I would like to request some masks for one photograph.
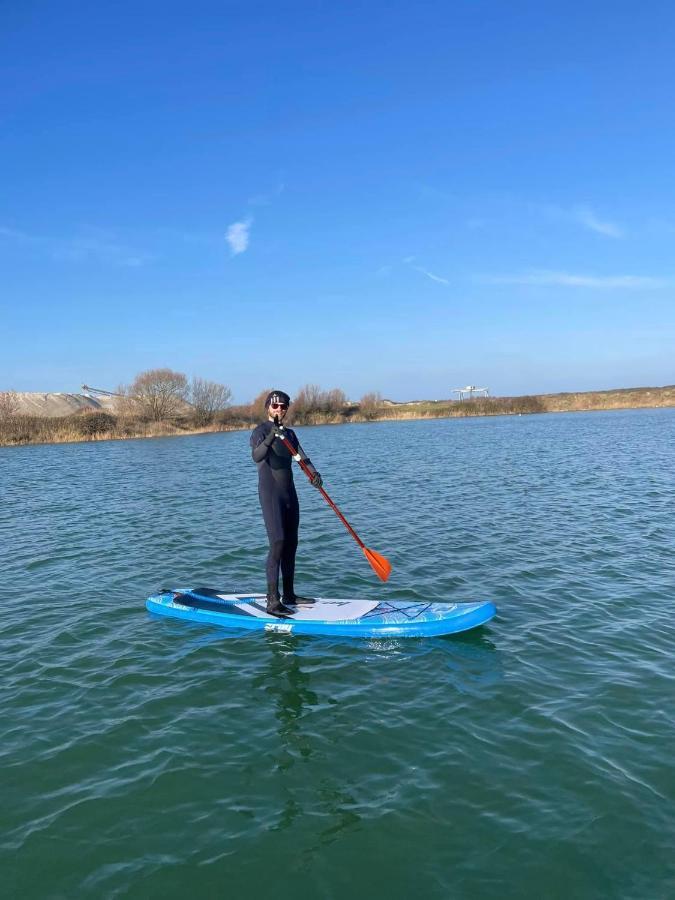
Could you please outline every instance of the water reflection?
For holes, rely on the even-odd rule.
[[[264,637],[269,653],[269,661],[267,667],[257,681],[257,686],[262,687],[275,703],[281,753],[277,765],[278,769],[284,772],[293,766],[297,757],[310,759],[314,751],[309,733],[301,728],[301,721],[305,708],[318,705],[318,697],[310,687],[310,675],[302,666],[296,651],[297,638],[265,633]]]
[[[311,811],[315,815],[318,808],[328,824],[313,835],[310,845],[301,851],[304,867],[321,847],[333,842],[345,831],[353,828],[362,818],[356,811],[357,803],[342,784],[334,783],[332,779],[324,777],[319,782],[308,772],[303,772],[300,782],[291,778],[291,771],[297,762],[322,766],[325,754],[325,738],[312,727],[305,727],[308,713],[320,706],[320,698],[310,685],[310,675],[307,658],[301,655],[302,641],[297,637],[266,633],[265,640],[269,654],[268,664],[257,682],[275,703],[279,742],[276,770],[280,776],[284,797],[276,822],[269,830],[275,832],[287,831]]]
[[[491,640],[481,630],[441,640],[439,648],[445,657],[445,670],[452,686],[459,692],[482,696],[504,680],[505,675],[502,654]]]
[[[397,673],[402,674],[412,666],[416,668],[414,677],[419,678],[418,661],[432,656],[435,681],[444,673],[444,678],[450,681],[450,685],[462,693],[480,693],[482,689],[491,688],[504,680],[504,660],[502,652],[489,637],[489,628],[480,628],[469,632],[433,638],[381,638],[364,640],[359,644],[353,639],[315,640],[304,652],[309,656],[318,657],[325,653],[327,644],[332,649],[353,650],[358,644],[366,662],[396,661]],[[393,671],[391,675],[380,676],[381,681],[395,683],[398,676]]]

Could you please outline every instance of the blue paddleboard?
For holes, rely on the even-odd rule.
[[[448,603],[335,599],[316,598],[312,604],[294,606],[288,618],[278,618],[267,614],[265,596],[260,594],[230,594],[207,588],[166,590],[147,599],[146,607],[152,613],[204,624],[213,624],[229,628],[285,633],[377,638],[434,636],[462,632],[484,624],[494,617],[497,609],[492,602]]]

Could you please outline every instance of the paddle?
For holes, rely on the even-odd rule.
[[[352,537],[360,547],[370,565],[380,580],[386,583],[392,568],[390,562],[380,554],[366,547],[360,538],[323,487],[317,487],[320,493],[342,522]],[[288,439],[280,435],[280,439],[300,466],[307,477],[311,481],[313,477],[307,465]],[[279,427],[278,417],[275,417],[275,425]]]

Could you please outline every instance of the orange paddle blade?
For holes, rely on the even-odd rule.
[[[386,558],[374,551],[366,547],[362,547],[363,551],[369,563],[379,578],[384,582],[386,582],[391,572],[392,566]]]

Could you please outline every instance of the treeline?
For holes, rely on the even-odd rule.
[[[106,408],[87,408],[66,416],[27,415],[21,413],[18,395],[12,391],[0,391],[0,444],[57,442],[166,435],[206,430],[218,430],[230,403],[231,391],[228,386],[200,378],[189,380],[186,375],[166,368],[140,372],[129,386],[120,386],[107,403]]]
[[[344,391],[338,388],[323,390],[317,385],[308,384],[301,388],[292,399],[286,420],[288,424],[302,425],[339,423],[352,419],[361,412],[361,417],[383,404],[379,394],[369,394],[357,403],[350,402]],[[254,425],[267,417],[264,402],[271,389],[266,388],[249,404],[231,407],[223,413],[223,422],[238,423]]]
[[[198,378],[189,379],[182,373],[167,369],[156,369],[139,373],[129,386],[120,386],[103,408],[89,408],[64,416],[29,415],[21,413],[18,395],[12,391],[0,391],[0,444],[45,443],[155,436],[211,431],[231,430],[252,427],[266,417],[264,401],[271,388],[266,388],[249,404],[231,406],[232,392],[227,385]],[[359,404],[350,404],[344,392],[339,389],[325,391],[315,385],[308,385],[298,391],[289,411],[288,421],[297,424],[312,424],[344,421],[359,409]],[[378,394],[368,394],[362,401],[362,418],[373,418],[381,400]]]
[[[435,401],[426,401],[403,404],[398,404],[392,409],[387,410],[387,418],[434,417],[456,417],[510,415],[542,413],[548,411],[541,397],[527,395],[518,397],[476,397],[471,399],[458,401],[449,400]]]
[[[251,428],[266,417],[264,401],[271,388],[264,389],[249,404],[231,405],[232,392],[228,386],[199,378],[188,379],[184,374],[168,369],[156,369],[140,373],[129,386],[120,386],[108,408],[87,409],[65,416],[53,417],[21,414],[17,394],[11,391],[0,392],[0,444],[44,443],[156,436]],[[340,388],[325,390],[309,383],[299,390],[292,401],[286,422],[292,425],[332,424],[380,420],[542,413],[546,408],[539,397],[495,398],[478,398],[459,402],[450,400],[397,403],[385,401],[378,392],[367,393],[357,402],[350,401]]]
[[[130,386],[118,388],[115,410],[119,415],[154,422],[164,422],[182,418],[190,421],[197,426],[204,426],[212,423],[217,415],[228,407],[232,393],[227,385],[196,377],[189,381],[186,375],[167,368],[144,371],[138,374]]]

